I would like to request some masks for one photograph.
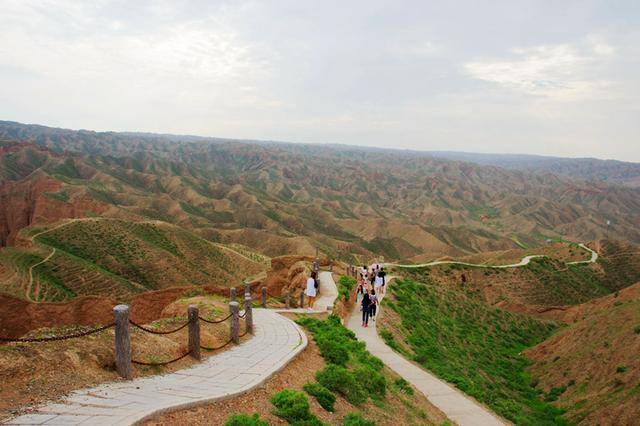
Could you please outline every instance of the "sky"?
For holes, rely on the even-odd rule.
[[[640,1],[519,1],[329,1],[220,1],[0,0],[0,119],[77,129],[137,131],[296,142],[333,143],[408,149],[531,154],[607,158],[640,162]]]

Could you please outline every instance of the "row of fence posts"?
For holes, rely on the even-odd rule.
[[[131,379],[132,373],[131,337],[129,315],[129,305],[118,305],[113,308],[115,324],[115,352],[116,370],[122,378]],[[188,345],[189,355],[196,360],[201,360],[200,330],[199,311],[198,306],[190,305],[187,310],[188,316]],[[229,305],[230,315],[230,336],[233,343],[238,344],[240,340],[240,305],[236,300],[236,288],[231,288]],[[249,284],[245,284],[244,304],[246,332],[253,334],[253,323],[252,300]],[[267,288],[262,286],[262,307],[266,309],[267,297]]]

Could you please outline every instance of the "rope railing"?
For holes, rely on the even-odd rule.
[[[176,332],[181,330],[189,325],[189,321],[184,324],[172,330],[164,331],[159,331],[148,328],[137,323],[131,320],[130,319],[130,324],[139,329],[146,332],[151,334],[162,335],[172,334]]]
[[[230,318],[231,318],[232,314],[230,314],[227,316],[219,320],[209,320],[200,316],[199,315],[198,319],[206,323],[211,324],[218,324],[224,322]]]
[[[146,366],[164,366],[178,361],[190,355],[197,360],[201,360],[200,349],[211,351],[219,350],[232,343],[239,343],[240,338],[253,332],[252,300],[250,294],[245,296],[244,302],[246,309],[239,311],[240,304],[233,299],[229,304],[230,313],[223,318],[216,320],[204,318],[198,314],[198,306],[190,305],[188,309],[188,321],[171,330],[156,330],[129,319],[129,307],[125,305],[117,305],[113,309],[114,322],[103,326],[80,332],[58,336],[18,338],[0,337],[0,342],[9,343],[13,342],[22,343],[58,341],[87,336],[115,327],[115,363],[118,374],[127,379],[132,378],[131,364]],[[131,326],[149,334],[158,335],[167,335],[175,333],[188,327],[188,351],[173,359],[162,362],[148,362],[131,358]],[[230,319],[230,338],[221,345],[211,347],[200,344],[200,321],[209,324],[219,324],[225,322]],[[240,335],[240,320],[245,322],[244,332]],[[261,290],[266,294],[266,287]]]
[[[201,345],[200,344],[200,348],[209,351],[214,351],[219,350],[225,347],[231,343],[232,341],[233,343],[233,338],[229,338],[224,344],[214,347],[209,347]]]
[[[24,343],[43,342],[58,341],[82,337],[94,334],[105,330],[115,326],[115,322],[107,325],[96,328],[82,332],[75,333],[61,336],[53,336],[34,338],[16,338],[0,337],[0,341],[9,343],[12,342]]]
[[[184,358],[192,353],[192,351],[188,351],[184,354],[178,357],[168,361],[162,362],[145,362],[132,359],[131,362],[134,364],[146,366],[164,366],[178,361]]]

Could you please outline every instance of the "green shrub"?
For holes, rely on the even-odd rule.
[[[350,299],[350,295],[357,281],[353,278],[348,276],[341,276],[338,283],[338,298],[342,300],[349,301]]]
[[[617,373],[623,373],[627,371],[627,367],[623,365],[621,365],[617,367],[616,372]]]
[[[318,336],[315,340],[320,350],[321,354],[326,360],[329,363],[345,366],[349,359],[349,352],[343,343],[336,339],[331,333],[326,336]]]
[[[556,401],[558,397],[566,391],[566,386],[562,386],[560,387],[556,387],[552,388],[546,396],[545,401],[549,402]]]
[[[334,412],[334,405],[336,398],[334,394],[330,390],[318,383],[311,382],[305,384],[303,388],[307,393],[315,397],[319,404],[326,410],[330,412]]]
[[[362,366],[352,373],[363,386],[367,392],[380,398],[384,397],[386,393],[386,379],[381,373],[368,366]]]
[[[268,422],[261,420],[259,414],[256,413],[252,415],[243,414],[233,415],[229,417],[225,423],[225,426],[269,426]]]
[[[413,395],[414,393],[413,389],[409,383],[403,378],[399,378],[394,381],[394,384],[395,388],[399,390],[399,391],[408,395]]]
[[[636,326],[634,329],[634,333],[636,334],[640,334],[640,325]]]
[[[289,389],[285,389],[272,396],[271,401],[276,408],[274,414],[282,418],[290,423],[294,423],[300,421],[311,420],[313,417],[309,409],[309,403],[305,394],[301,392]]]
[[[329,364],[322,370],[316,373],[316,378],[319,383],[328,389],[342,395],[349,402],[354,405],[359,405],[363,403],[367,400],[367,393],[356,377],[344,367],[333,364]]]
[[[350,413],[344,418],[343,423],[344,426],[375,426],[375,422],[368,420],[363,417],[361,413],[354,412]]]

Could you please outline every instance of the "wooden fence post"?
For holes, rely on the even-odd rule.
[[[286,309],[290,309],[291,306],[290,301],[290,290],[288,290],[286,296]]]
[[[239,303],[235,301],[231,301],[229,304],[230,312],[231,313],[230,330],[231,338],[234,343],[237,344],[239,343]]]
[[[189,332],[189,347],[190,355],[197,360],[201,360],[200,343],[200,336],[199,313],[199,308],[195,305],[189,305],[188,310],[188,318],[189,324],[188,328]]]
[[[230,288],[230,301],[236,301],[236,289],[237,288],[234,287]]]
[[[116,368],[117,371],[120,376],[126,379],[131,379],[132,375],[131,366],[131,344],[129,326],[129,307],[126,305],[118,305],[113,308],[113,312],[115,323],[115,346]]]
[[[262,287],[262,307],[265,308],[267,307],[267,289],[266,287]]]
[[[246,296],[251,294],[251,287],[249,282],[246,282],[244,283],[245,287],[245,298]]]
[[[300,295],[300,306],[298,307],[303,308],[304,306],[304,299],[305,293],[304,295],[304,290],[303,290]]]
[[[246,329],[248,333],[253,334],[253,327],[252,304],[252,299],[250,294],[245,295],[245,319]]]

